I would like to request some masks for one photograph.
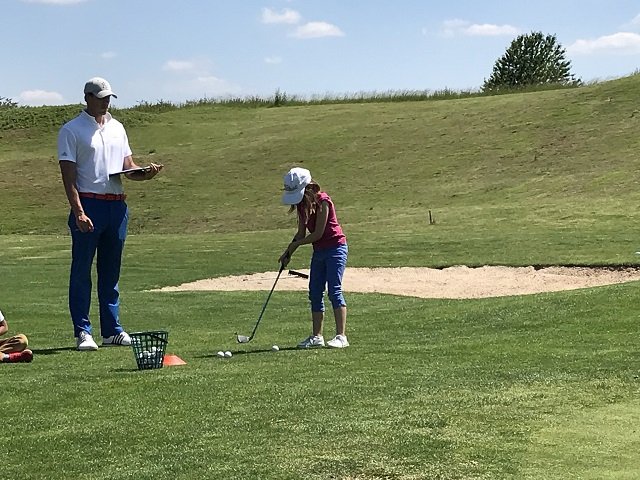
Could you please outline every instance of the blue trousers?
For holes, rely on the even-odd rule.
[[[72,258],[69,287],[69,308],[74,328],[74,336],[78,336],[81,330],[91,334],[92,330],[89,317],[92,289],[91,269],[97,251],[97,287],[101,335],[107,337],[115,335],[123,331],[119,318],[119,290],[118,285],[121,266],[121,259],[127,232],[128,218],[128,207],[124,201],[112,201],[87,198],[81,198],[84,210],[93,223],[95,231],[83,233],[77,228],[74,215],[70,213],[68,221],[72,239]]]
[[[346,305],[342,290],[342,279],[346,267],[348,252],[348,248],[346,244],[334,248],[315,250],[313,253],[310,267],[309,290],[309,297],[312,312],[321,312],[325,311],[323,298],[326,284],[328,297],[334,309],[341,307]]]

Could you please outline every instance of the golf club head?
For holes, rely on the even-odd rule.
[[[290,276],[291,275],[296,276],[304,279],[308,279],[309,277],[309,275],[304,273],[293,270],[289,270],[288,272]]]
[[[251,337],[236,334],[236,338],[238,343],[248,343],[251,339]]]

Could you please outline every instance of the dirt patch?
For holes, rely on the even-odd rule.
[[[533,267],[502,267],[488,266],[472,268],[461,265],[442,269],[404,267],[398,268],[347,268],[343,281],[344,292],[383,293],[424,298],[447,298],[452,299],[493,297],[530,294],[594,287],[640,280],[640,270],[632,268],[618,269],[575,267],[553,267],[537,269]],[[231,291],[246,290],[270,290],[277,276],[277,271],[253,274],[205,279],[176,286],[170,286],[159,289],[159,291],[180,291],[213,290]],[[281,276],[275,289],[282,290],[306,290],[309,281],[298,276],[288,275],[286,271]],[[308,269],[298,271],[308,274]]]

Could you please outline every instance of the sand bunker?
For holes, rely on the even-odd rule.
[[[618,269],[575,267],[553,267],[538,269],[531,267],[501,267],[489,266],[474,268],[455,266],[441,269],[404,267],[400,268],[347,268],[343,282],[343,287],[346,292],[381,293],[426,298],[447,298],[452,299],[493,297],[530,294],[602,286],[640,280],[640,270],[634,268]],[[243,290],[270,290],[277,276],[277,271],[253,274],[205,279],[176,286],[170,286],[159,289],[159,291],[179,291],[212,290],[234,291]],[[289,275],[284,271],[276,287],[277,290],[307,290],[308,280],[297,276]],[[297,271],[308,274],[308,270]]]

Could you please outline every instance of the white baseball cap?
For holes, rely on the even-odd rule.
[[[108,81],[100,77],[94,77],[87,81],[84,88],[84,94],[91,94],[100,99],[101,99],[107,96],[112,96],[117,99],[117,96],[112,90],[110,85]]]
[[[294,167],[284,175],[284,192],[282,198],[282,203],[286,205],[296,205],[303,199],[305,187],[311,183],[312,179],[310,171],[300,167]]]

